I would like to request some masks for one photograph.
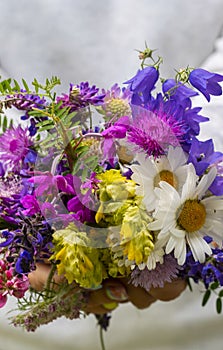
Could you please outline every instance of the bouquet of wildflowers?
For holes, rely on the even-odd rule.
[[[143,287],[147,292],[153,287],[160,287],[178,277],[201,284],[205,292],[202,303],[206,303],[212,291],[217,293],[217,311],[221,313],[221,303],[223,279],[223,172],[222,167],[223,153],[215,151],[212,139],[199,141],[200,123],[208,121],[208,117],[200,114],[202,108],[192,106],[193,97],[201,93],[210,102],[211,95],[222,96],[222,90],[219,82],[223,81],[223,76],[200,69],[181,69],[172,80],[159,78],[160,57],[154,58],[153,50],[146,47],[145,51],[140,51],[141,66],[137,73],[120,88],[117,83],[108,90],[100,90],[86,82],[71,84],[68,93],[56,93],[60,81],[56,76],[42,84],[34,78],[31,89],[23,79],[21,84],[11,78],[0,82],[0,120],[1,124],[0,147],[0,307],[4,306],[9,296],[17,298],[20,311],[12,320],[13,325],[19,325],[30,331],[61,316],[76,318],[80,316],[89,290],[99,287],[105,279],[124,277],[135,286]],[[35,270],[37,262],[46,261],[53,267],[45,289],[38,293],[30,288],[28,274]],[[55,271],[64,277],[64,283],[55,287],[52,282]]]

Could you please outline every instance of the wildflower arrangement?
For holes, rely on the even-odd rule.
[[[54,77],[41,84],[34,78],[31,89],[23,79],[21,84],[11,78],[0,82],[0,128],[0,307],[4,307],[9,296],[17,298],[20,312],[12,318],[12,324],[21,326],[30,331],[63,315],[71,319],[80,317],[90,289],[98,288],[108,277],[125,277],[135,286],[142,286],[147,292],[152,287],[160,287],[178,277],[200,284],[205,292],[202,303],[206,303],[212,291],[217,293],[217,311],[221,313],[221,304],[223,280],[223,172],[222,167],[223,153],[215,150],[213,140],[199,141],[200,123],[208,121],[208,117],[200,114],[202,108],[193,106],[193,97],[202,94],[209,103],[212,95],[222,96],[221,83],[223,76],[200,69],[185,68],[179,71],[173,79],[160,78],[161,57],[155,59],[153,50],[147,48],[138,54],[142,64],[136,75],[124,83],[122,88],[115,84],[108,90],[100,90],[86,82],[71,84],[68,93],[56,93],[60,80]],[[52,267],[47,286],[41,293],[31,289],[28,276],[40,261],[47,261]],[[51,281],[55,271],[64,277],[64,283],[55,287]],[[106,329],[108,317],[100,320],[102,325]]]

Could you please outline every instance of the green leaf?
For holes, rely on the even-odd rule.
[[[223,297],[223,289],[218,293],[220,294],[218,294],[220,298]]]
[[[39,89],[39,84],[36,78],[34,78],[34,82],[33,80],[32,84],[35,88],[35,91],[38,95]]]
[[[20,86],[16,80],[14,79],[13,81],[15,85],[13,89],[15,91],[20,91],[21,90]]]
[[[210,289],[213,290],[217,289],[219,286],[219,282],[215,281],[217,282],[213,282],[210,286]]]
[[[22,79],[22,82],[24,87],[27,93],[28,92],[30,91],[30,90],[27,83],[26,83],[25,79]]]
[[[0,83],[0,91],[3,95],[4,93],[4,89],[2,83]]]
[[[211,290],[209,288],[205,293],[202,300],[202,306],[205,306],[207,303],[209,299],[211,294]]]
[[[216,309],[218,314],[220,314],[222,310],[222,302],[221,298],[218,297],[216,300]]]
[[[4,133],[5,132],[7,128],[8,121],[6,116],[4,116],[3,121],[2,129]]]

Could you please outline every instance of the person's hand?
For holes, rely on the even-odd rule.
[[[136,308],[143,309],[148,307],[157,300],[168,301],[176,298],[183,292],[186,287],[186,281],[181,279],[177,279],[170,283],[165,283],[164,288],[154,288],[150,289],[149,293],[145,291],[145,289],[131,285],[126,278],[121,278],[115,279],[109,278],[104,281],[100,289],[89,291],[89,295],[88,302],[84,310],[86,313],[103,314],[115,309],[119,303],[131,302]],[[45,285],[51,269],[50,265],[39,263],[37,266],[36,270],[29,274],[29,279],[31,287],[36,290],[41,291]],[[54,274],[54,281],[59,284],[63,282],[64,277]]]

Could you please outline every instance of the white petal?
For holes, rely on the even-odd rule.
[[[203,237],[198,234],[200,233],[194,232],[192,233],[188,233],[187,236],[187,240],[193,255],[195,261],[199,261],[201,263],[205,262],[205,253],[209,255],[211,255],[212,252],[210,247],[207,242],[203,239]]]
[[[201,198],[205,193],[208,189],[214,180],[217,174],[217,169],[214,167],[212,167],[208,173],[208,174],[203,175],[198,185],[194,194],[196,197]]]
[[[167,254],[168,254],[174,250],[176,246],[177,242],[177,241],[172,235],[169,239],[169,241],[167,243],[166,248],[165,250]]]
[[[203,203],[206,209],[217,210],[223,210],[223,199],[217,198],[219,197],[212,196],[210,197],[208,197],[202,200],[201,201],[202,205]]]
[[[184,152],[182,148],[180,147],[172,148],[174,147],[170,146],[168,152],[168,157],[167,155],[171,168],[172,171],[175,172],[177,168],[178,168],[184,164],[186,163],[187,159]]]
[[[181,198],[183,202],[187,200],[188,199],[193,198],[196,187],[196,182],[198,178],[195,172],[195,168],[194,168],[193,164],[190,163],[188,166],[188,173],[186,181],[184,185],[183,185]]]

